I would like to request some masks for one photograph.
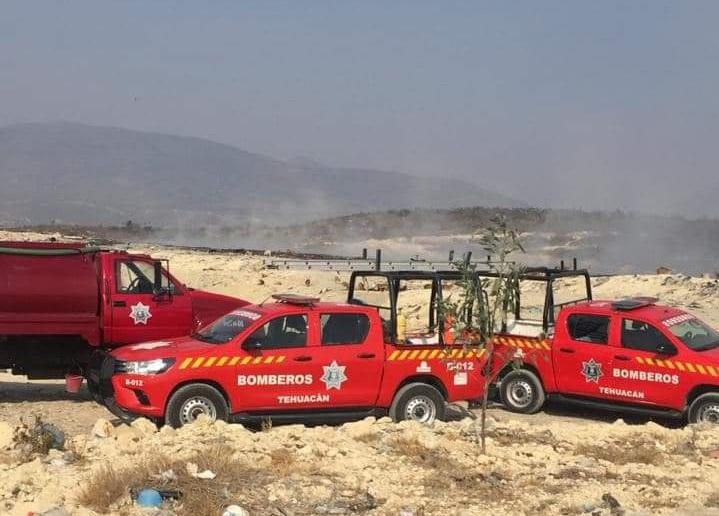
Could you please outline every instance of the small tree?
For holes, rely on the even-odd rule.
[[[481,409],[480,441],[482,454],[486,452],[486,414],[489,388],[499,374],[510,362],[517,361],[521,357],[514,353],[504,352],[499,354],[494,345],[494,337],[497,332],[506,330],[508,312],[515,306],[519,295],[519,277],[524,267],[509,259],[512,253],[524,251],[517,231],[509,226],[505,217],[500,215],[492,218],[487,228],[478,232],[473,238],[493,259],[486,265],[493,276],[479,280],[476,275],[477,265],[464,261],[454,264],[462,274],[457,284],[461,293],[458,299],[453,299],[451,295],[443,300],[438,300],[438,312],[442,321],[453,329],[457,343],[463,344],[466,349],[473,349],[483,358],[485,365],[483,369],[484,387]]]

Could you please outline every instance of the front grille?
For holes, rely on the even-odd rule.
[[[114,372],[116,374],[123,374],[128,372],[126,364],[128,364],[124,361],[117,360],[115,361]]]

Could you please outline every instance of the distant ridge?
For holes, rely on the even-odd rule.
[[[524,206],[520,202],[470,183],[449,179],[422,178],[396,172],[328,167],[303,158],[286,162],[203,139],[65,122],[11,125],[0,129],[0,224],[46,223],[53,220],[65,223],[96,224],[115,224],[130,220],[143,224],[182,226],[218,223],[224,224],[255,220],[276,224],[294,222],[361,211],[410,208],[447,208],[463,206]]]

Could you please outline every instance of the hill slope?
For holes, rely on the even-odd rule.
[[[331,168],[313,163],[285,162],[202,139],[62,122],[58,123],[13,125],[0,130],[0,222],[43,223],[51,219],[79,223],[116,223],[130,219],[144,223],[171,225],[218,222],[229,223],[253,218],[274,223],[376,209],[422,207],[452,207],[468,205],[506,206],[523,204],[477,186],[456,180],[420,178],[400,173],[371,170]]]

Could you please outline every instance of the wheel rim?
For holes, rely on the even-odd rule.
[[[510,404],[518,408],[526,408],[531,404],[534,398],[534,390],[529,382],[523,379],[518,379],[513,381],[508,385],[507,392],[507,397]]]
[[[697,420],[700,422],[719,424],[719,403],[713,403],[702,406],[699,411]]]
[[[196,421],[199,416],[204,414],[212,420],[215,420],[217,416],[217,412],[215,406],[208,398],[200,396],[196,396],[185,401],[180,410],[180,421],[183,425]]]
[[[435,404],[428,396],[419,395],[410,399],[406,406],[405,415],[405,419],[416,421],[422,423],[430,423],[434,421],[437,412]]]

